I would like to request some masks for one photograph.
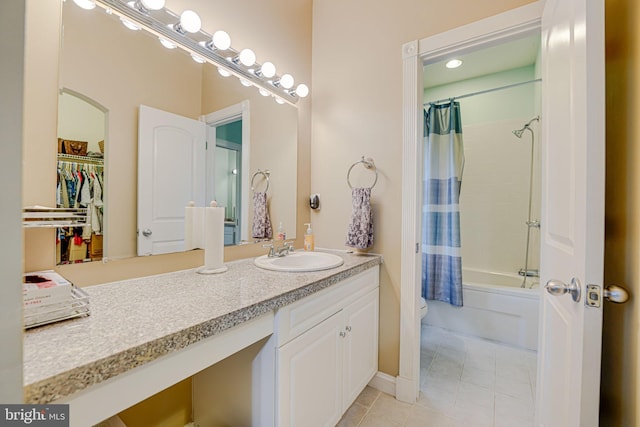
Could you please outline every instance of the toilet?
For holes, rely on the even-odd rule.
[[[423,297],[421,297],[420,306],[420,316],[422,320],[426,315],[428,310],[428,307],[426,299]]]

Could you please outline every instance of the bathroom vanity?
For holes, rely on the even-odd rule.
[[[304,273],[275,272],[257,268],[251,259],[227,263],[229,270],[222,275],[200,275],[191,270],[98,285],[84,288],[90,296],[91,316],[29,330],[24,335],[24,392],[27,403],[70,403],[71,426],[93,425],[186,378],[193,377],[193,420],[205,426],[210,415],[209,389],[222,386],[207,375],[207,368],[259,341],[261,346],[252,364],[251,425],[280,426],[307,424],[312,420],[320,425],[336,423],[377,371],[379,265],[383,259],[376,255],[358,255],[335,252],[345,259],[342,266],[328,270]]]

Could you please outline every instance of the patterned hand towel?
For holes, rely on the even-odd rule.
[[[373,244],[373,222],[371,206],[370,202],[371,188],[352,188],[352,212],[347,234],[346,246],[353,247],[359,249],[365,249],[370,248]]]
[[[272,228],[267,208],[267,196],[266,192],[254,192],[253,197],[254,211],[252,229],[252,237],[263,239],[263,238],[270,239],[272,238]]]

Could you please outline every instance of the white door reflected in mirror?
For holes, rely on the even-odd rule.
[[[184,250],[184,226],[185,208],[191,200],[198,206],[205,206],[205,177],[206,125],[202,122],[142,105],[139,111],[138,188],[138,256],[178,252]]]

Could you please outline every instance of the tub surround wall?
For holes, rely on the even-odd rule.
[[[531,117],[525,116],[521,118],[466,126],[462,129],[465,147],[465,164],[460,197],[460,213],[463,268],[515,274],[525,265],[527,228],[526,223],[528,215],[531,143],[529,131],[520,140],[510,132],[523,126]],[[539,152],[536,148],[532,213],[532,220],[540,220]],[[529,246],[529,269],[539,269],[539,229],[532,228]],[[539,138],[538,125],[531,126]],[[540,147],[538,138],[535,146]]]

